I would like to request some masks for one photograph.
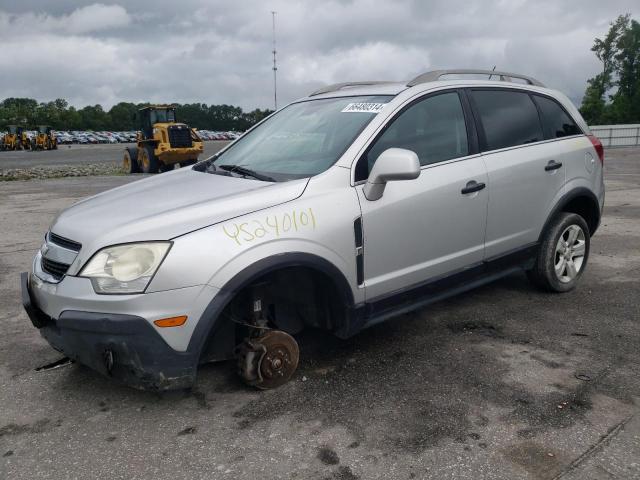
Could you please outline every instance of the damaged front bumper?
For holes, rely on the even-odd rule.
[[[148,321],[140,317],[132,315],[65,310],[55,319],[50,317],[38,307],[30,290],[28,273],[21,273],[22,304],[33,324],[52,347],[68,357],[105,375],[119,380],[132,387],[148,390],[167,390],[191,387],[195,381],[198,361],[190,352],[179,352],[171,348],[155,330]]]

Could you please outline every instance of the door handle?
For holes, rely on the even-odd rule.
[[[461,190],[462,195],[466,194],[473,193],[481,190],[485,188],[485,183],[479,183],[474,180],[469,182],[468,182],[465,187]]]
[[[556,170],[562,167],[563,164],[561,162],[557,162],[554,160],[550,160],[546,166],[545,167],[545,171],[551,171]]]

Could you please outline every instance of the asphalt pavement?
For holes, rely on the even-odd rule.
[[[114,479],[413,479],[640,479],[640,149],[606,150],[606,205],[602,225],[593,238],[590,262],[577,289],[567,294],[546,294],[533,289],[521,273],[372,328],[344,342],[314,330],[300,335],[301,365],[292,382],[276,390],[260,392],[246,387],[236,378],[232,362],[202,366],[194,390],[159,394],[130,390],[77,364],[40,372],[35,370],[60,358],[31,325],[20,304],[18,273],[26,271],[55,213],[83,197],[135,180],[139,177],[92,177],[0,183],[0,478],[17,479],[107,478]]]

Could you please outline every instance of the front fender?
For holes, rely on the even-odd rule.
[[[344,279],[344,285],[349,289],[349,297],[352,299],[358,296],[358,291],[353,289],[355,281],[350,262],[334,250],[330,249],[318,242],[308,239],[298,238],[296,239],[277,239],[253,246],[230,258],[214,273],[207,283],[218,288],[225,288],[233,278],[246,269],[256,265],[290,266],[299,265],[304,265],[312,267],[319,264],[328,265]]]
[[[364,302],[364,289],[357,286],[353,221],[360,216],[359,205],[351,188],[331,191],[328,195],[307,200],[303,197],[296,200],[228,220],[174,239],[172,249],[149,286],[149,292],[166,290],[206,284],[222,288],[236,275],[248,267],[266,258],[296,252],[324,259],[338,270],[345,279],[355,303]]]

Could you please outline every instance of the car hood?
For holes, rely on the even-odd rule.
[[[154,240],[167,240],[225,220],[292,200],[300,196],[306,186],[308,179],[276,183],[200,172],[186,168],[158,175],[122,186],[85,199],[65,210],[56,218],[51,227],[51,231],[58,235],[81,243],[83,256],[105,246],[135,241]]]

